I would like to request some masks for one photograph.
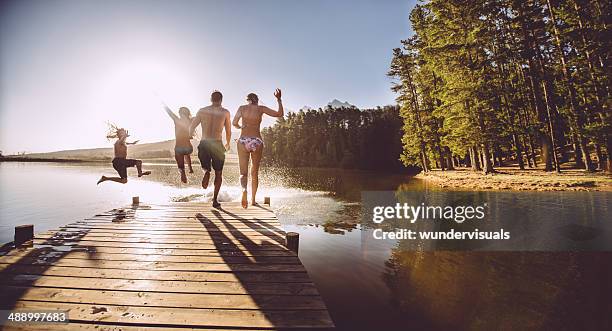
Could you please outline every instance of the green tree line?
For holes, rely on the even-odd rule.
[[[398,106],[388,106],[362,110],[354,107],[346,108],[332,108],[328,106],[324,109],[311,109],[306,111],[292,112],[288,113],[286,117],[279,119],[273,126],[262,129],[262,137],[265,142],[265,151],[263,155],[263,161],[271,165],[294,167],[336,167],[375,170],[396,170],[405,169],[398,157],[402,152],[402,145],[401,141],[403,120],[400,116]]]
[[[401,160],[406,164],[416,164],[426,171],[434,167],[449,169],[462,165],[489,173],[502,164],[516,164],[519,168],[544,166],[545,171],[559,171],[561,164],[574,162],[576,167],[592,171],[598,169],[612,170],[610,155],[612,151],[610,104],[610,72],[608,64],[612,48],[608,25],[610,21],[610,2],[597,0],[506,0],[488,1],[430,0],[416,5],[409,17],[414,34],[402,42],[402,47],[394,50],[389,76],[395,78],[392,88],[398,95],[397,100],[404,123],[403,130]]]

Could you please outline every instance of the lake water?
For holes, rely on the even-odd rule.
[[[487,252],[427,251],[406,249],[406,242],[392,240],[364,242],[360,223],[362,191],[405,191],[432,192],[438,190],[427,183],[402,175],[382,175],[368,172],[326,169],[263,169],[258,197],[270,196],[273,208],[285,230],[300,232],[300,257],[320,291],[337,326],[343,330],[533,330],[610,329],[612,323],[612,252]],[[0,243],[12,240],[13,226],[34,223],[36,232],[46,230],[130,203],[132,196],[138,195],[143,203],[175,201],[210,201],[210,193],[199,188],[201,172],[198,168],[188,184],[180,183],[176,167],[170,164],[145,165],[154,174],[142,179],[131,177],[127,185],[109,183],[94,185],[102,173],[111,175],[115,172],[108,164],[0,163]],[[537,193],[507,193],[495,206],[507,213],[522,215],[531,208],[548,221],[579,226],[579,231],[594,229],[599,232],[572,239],[579,241],[609,238],[610,194],[575,192]],[[227,164],[221,196],[222,201],[238,200],[239,195],[237,164]]]

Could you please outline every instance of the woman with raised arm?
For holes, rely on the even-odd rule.
[[[242,199],[241,201],[243,209],[248,207],[247,192],[249,159],[251,162],[251,173],[252,181],[251,204],[256,206],[256,195],[258,187],[258,174],[264,146],[260,131],[260,126],[263,114],[266,114],[273,117],[284,117],[284,111],[281,99],[281,90],[277,88],[274,94],[277,100],[278,106],[277,112],[265,106],[258,105],[259,100],[257,95],[253,93],[248,94],[246,99],[247,104],[239,107],[233,120],[233,124],[236,128],[241,129],[241,135],[237,142],[237,147],[239,159],[240,175],[240,181],[242,189]]]
[[[189,173],[193,173],[190,154],[194,151],[191,142],[190,125],[192,120],[190,110],[186,107],[180,107],[178,112],[180,116],[177,116],[164,102],[162,104],[167,113],[174,122],[175,130],[175,159],[180,172],[182,182],[187,184],[187,177],[185,171],[185,164],[186,162],[189,168]]]

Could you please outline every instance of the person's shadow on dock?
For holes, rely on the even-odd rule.
[[[319,295],[308,295],[302,294],[304,289],[299,286],[292,287],[293,293],[272,294],[262,295],[257,289],[259,282],[268,282],[272,284],[281,281],[304,283],[310,282],[305,269],[295,254],[284,247],[285,239],[279,233],[284,234],[283,230],[258,218],[247,219],[224,209],[211,210],[215,220],[209,218],[200,213],[196,214],[196,218],[207,230],[223,260],[259,309],[274,329],[286,329],[291,324],[307,327],[314,325],[324,325],[327,321],[319,320],[320,316],[317,311],[326,309]],[[285,264],[270,264],[270,258],[277,254],[286,257],[295,257],[295,261]],[[237,264],[232,261],[236,257],[249,262]],[[253,240],[257,237],[264,237],[258,243]],[[218,222],[226,229],[219,227]]]
[[[220,207],[219,211],[213,211],[213,214],[221,220],[225,224],[223,225],[229,224],[221,214],[220,211],[229,216],[233,219],[239,220],[243,224],[247,226],[251,229],[263,235],[267,236],[271,240],[281,245],[285,245],[285,238],[277,233],[284,233],[283,230],[257,217],[253,217],[252,221],[244,218],[229,211],[221,208]],[[243,233],[234,227],[232,228],[242,234]]]

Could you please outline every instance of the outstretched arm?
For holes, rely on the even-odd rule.
[[[226,150],[228,151],[230,150],[231,130],[231,126],[230,113],[228,112],[226,112],[225,118],[225,122],[226,140],[227,142],[225,146]]]
[[[267,107],[263,106],[261,106],[262,111],[266,114],[273,117],[283,117],[284,115],[284,109],[282,104],[281,95],[281,91],[280,89],[276,89],[274,96],[276,97],[278,105],[278,111],[275,111]]]
[[[172,110],[164,103],[166,102],[161,101],[161,104],[165,110],[172,120],[176,121],[178,118],[178,116],[172,112]]]
[[[135,141],[130,143],[131,142],[126,142],[126,145],[134,145],[138,143],[140,141],[138,140]]]
[[[239,124],[239,120],[241,119],[242,115],[242,110],[241,112],[242,106],[240,106],[237,111],[235,115],[232,123],[234,127],[235,127],[238,129],[242,129],[242,128]]]

